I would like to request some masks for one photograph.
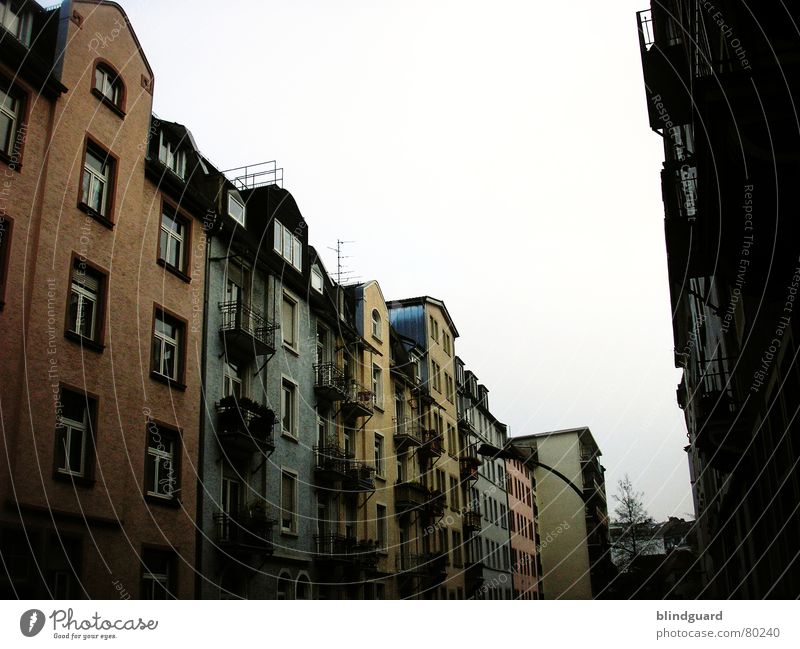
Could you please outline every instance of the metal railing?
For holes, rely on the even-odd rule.
[[[219,306],[222,317],[221,332],[232,332],[239,331],[244,332],[263,345],[274,350],[275,338],[275,331],[279,328],[276,324],[266,319],[256,310],[244,304],[242,300],[220,302]]]

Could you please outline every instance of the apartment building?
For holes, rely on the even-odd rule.
[[[467,596],[476,599],[513,599],[512,564],[511,560],[509,503],[504,459],[500,457],[480,456],[479,449],[485,443],[499,449],[505,448],[508,439],[507,428],[491,414],[488,402],[488,389],[480,383],[472,371],[466,370],[463,360],[457,357],[455,361],[456,376],[459,448],[461,449],[460,466],[466,500],[468,506],[463,515],[464,540],[467,559],[465,574]]]
[[[779,3],[744,4],[727,0],[710,3],[667,1],[638,14],[639,37],[650,127],[663,139],[664,160],[661,177],[676,364],[684,373],[676,395],[686,419],[690,467],[705,585],[703,596],[718,598],[796,598],[800,592],[800,565],[796,553],[797,532],[800,527],[800,476],[796,427],[800,388],[795,301],[799,279],[795,210],[800,200],[797,177],[800,139],[796,125],[798,46],[791,9]]]
[[[513,445],[528,455],[534,454],[534,476],[539,507],[539,534],[541,541],[541,580],[547,599],[589,599],[602,597],[613,574],[611,559],[604,475],[605,470],[599,462],[600,450],[589,429],[583,427],[511,438]],[[552,469],[560,473],[563,478],[554,473]]]
[[[196,313],[202,318],[204,247],[194,245],[202,238],[204,213],[192,173],[201,160],[188,151],[179,164],[160,149],[150,130],[154,74],[123,11],[116,3],[74,0],[48,10],[34,3],[2,2],[3,19],[0,31],[0,77],[3,127],[2,284],[0,323],[8,336],[0,362],[0,390],[5,444],[0,451],[0,550],[8,570],[0,573],[0,592],[4,597],[115,598],[120,590],[140,598],[191,597],[194,591],[195,522],[201,375],[194,349],[202,347],[201,333],[190,326]]]
[[[407,350],[418,364],[420,380],[414,389],[416,417],[422,427],[421,444],[413,453],[418,462],[421,483],[402,490],[403,510],[416,518],[421,513],[425,516],[421,537],[406,542],[421,545],[422,553],[417,555],[423,563],[418,569],[426,573],[422,590],[423,597],[433,599],[463,599],[465,594],[464,553],[459,551],[464,547],[462,522],[457,514],[464,499],[458,455],[457,418],[455,384],[455,342],[458,332],[444,303],[434,298],[425,296],[388,302],[390,320]]]
[[[533,468],[519,460],[508,458],[506,462],[507,488],[509,504],[509,518],[513,595],[514,599],[544,599],[544,589],[541,581],[542,569],[540,550],[542,542],[539,532],[539,514]]]

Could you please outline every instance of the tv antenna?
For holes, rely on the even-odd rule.
[[[343,245],[356,243],[352,241],[337,240],[336,248],[327,247],[331,250],[335,251],[337,256],[336,277],[337,284],[341,286],[346,284],[353,283],[359,279],[351,270],[347,269],[343,261],[344,260],[352,258],[352,255],[343,255]]]

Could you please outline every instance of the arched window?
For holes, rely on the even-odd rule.
[[[277,582],[277,594],[276,599],[281,600],[287,600],[294,599],[294,584],[289,573],[284,571],[280,573]]]
[[[307,600],[311,599],[311,585],[309,580],[306,575],[300,575],[297,580],[296,585],[296,595],[295,599],[300,600]]]
[[[124,110],[124,105],[125,91],[123,82],[117,72],[110,66],[104,63],[98,63],[95,68],[93,90],[104,102],[111,105],[119,111]]]
[[[377,309],[372,310],[372,335],[379,340],[382,339],[381,332],[382,334],[382,324],[380,315]]]

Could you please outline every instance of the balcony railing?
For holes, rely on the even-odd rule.
[[[352,380],[347,387],[345,402],[343,406],[343,413],[348,416],[362,416],[367,417],[374,413],[375,400],[373,392]]]
[[[422,446],[420,447],[420,451],[429,456],[438,457],[442,455],[443,451],[443,435],[435,430],[427,429],[423,429],[421,433],[422,441]]]
[[[463,516],[463,528],[466,536],[469,532],[473,534],[479,532],[482,526],[481,523],[482,515],[478,509],[469,509],[464,511]]]
[[[248,356],[260,356],[272,354],[275,350],[275,332],[278,326],[265,318],[258,311],[244,304],[242,300],[223,302],[219,304],[222,320],[220,331],[226,352]]]
[[[246,398],[237,399],[231,395],[222,399],[217,405],[216,436],[227,453],[234,455],[271,452],[274,448],[273,429],[275,421],[275,413],[265,406]]]
[[[315,554],[316,560],[330,561],[353,564],[365,569],[375,569],[378,559],[378,546],[373,540],[357,540],[356,538],[338,534],[314,535],[316,549]]]
[[[419,447],[422,443],[422,437],[421,432],[415,421],[404,418],[399,419],[394,419],[394,438],[395,444],[398,449],[409,447]]]
[[[260,504],[250,506],[235,514],[221,512],[214,515],[214,520],[216,528],[216,542],[219,547],[227,551],[238,551],[265,554],[273,554],[273,530],[274,520],[269,514],[269,509],[265,506]]]
[[[375,491],[375,475],[376,471],[375,467],[367,465],[365,462],[354,460],[348,460],[345,471],[347,476],[347,480],[343,487],[349,491],[368,492]]]
[[[314,468],[318,478],[327,481],[338,481],[346,479],[348,475],[349,462],[352,458],[345,454],[344,449],[337,445],[330,444],[323,446],[314,446],[313,451],[314,451],[315,463]]]
[[[421,483],[414,481],[398,482],[395,486],[395,508],[398,514],[403,514],[413,510],[420,510],[425,504],[429,496],[428,488]]]
[[[459,459],[460,474],[462,480],[469,480],[473,481],[478,479],[478,469],[481,463],[481,460],[474,446],[470,446],[464,450]]]
[[[318,397],[325,399],[327,401],[340,401],[345,399],[347,395],[346,383],[343,370],[334,363],[330,362],[328,363],[318,364],[314,366],[315,380],[314,387]]]
[[[446,494],[437,489],[430,489],[423,508],[423,514],[430,519],[438,519],[443,517],[446,505]]]

